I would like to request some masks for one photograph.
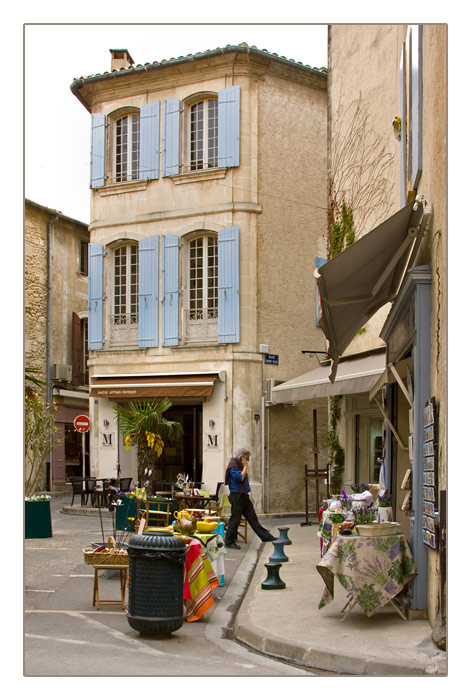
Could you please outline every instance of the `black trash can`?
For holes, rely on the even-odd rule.
[[[180,628],[184,621],[184,602],[183,598],[184,580],[184,567],[186,555],[186,549],[184,541],[170,533],[145,533],[132,535],[128,544],[129,570],[128,622],[132,628],[144,634],[170,634]]]

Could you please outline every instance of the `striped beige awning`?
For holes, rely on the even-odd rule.
[[[214,383],[219,377],[218,373],[213,374],[183,375],[160,375],[104,376],[92,377],[90,392],[90,397],[115,398],[147,398],[151,397],[188,398],[205,397],[210,396],[213,390]]]

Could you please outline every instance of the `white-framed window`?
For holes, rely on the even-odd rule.
[[[114,151],[113,155],[114,173],[114,182],[125,182],[139,179],[140,141],[140,116],[139,112],[134,112],[117,117],[114,122]]]
[[[132,345],[137,343],[138,320],[138,289],[139,281],[138,258],[138,244],[127,244],[113,249],[113,287],[110,340],[111,344],[118,346]]]
[[[218,241],[217,234],[205,233],[199,233],[186,241],[186,273],[185,335],[187,342],[210,341],[217,341],[218,327]]]
[[[218,102],[217,97],[213,98],[206,98],[190,105],[188,109],[189,113],[188,128],[188,159],[190,171],[200,170],[218,167]]]

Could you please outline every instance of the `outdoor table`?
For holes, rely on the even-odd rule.
[[[193,622],[198,620],[211,608],[214,603],[214,598],[212,592],[214,588],[219,586],[219,581],[212,567],[204,547],[197,541],[191,540],[187,547],[185,566],[184,597],[186,612],[186,622]]]
[[[405,619],[400,608],[394,599],[411,579],[418,574],[411,552],[404,535],[400,534],[379,536],[338,535],[326,553],[316,567],[326,585],[318,607],[322,608],[332,601],[334,596],[334,581],[336,576],[348,593],[349,600],[343,610],[348,609],[342,619],[343,622],[357,603],[368,616],[389,603]]]
[[[214,500],[211,496],[191,495],[189,496],[178,493],[174,493],[174,497],[177,501],[179,505],[179,510],[185,509],[204,510],[208,509],[211,513],[210,502]]]

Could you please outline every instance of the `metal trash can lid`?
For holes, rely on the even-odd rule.
[[[186,551],[186,547],[184,541],[180,538],[175,536],[171,533],[159,533],[157,534],[145,532],[141,534],[133,534],[130,539],[128,546],[130,549],[141,550],[159,550]]]

